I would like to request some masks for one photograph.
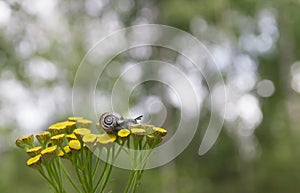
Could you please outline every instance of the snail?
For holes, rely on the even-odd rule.
[[[104,132],[110,133],[117,132],[122,129],[128,129],[129,126],[132,125],[139,123],[137,122],[139,119],[140,121],[143,116],[144,115],[141,115],[133,119],[131,118],[125,118],[121,115],[119,113],[113,112],[106,112],[100,116],[99,123],[101,127],[106,131]]]

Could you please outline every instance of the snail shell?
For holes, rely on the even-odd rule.
[[[140,120],[142,117],[142,115],[134,119],[128,118],[130,119],[124,119],[124,117],[118,113],[114,112],[106,112],[100,116],[99,123],[104,130],[108,133],[112,133],[117,132],[122,129],[128,129],[129,126],[135,124],[137,124],[137,120]]]

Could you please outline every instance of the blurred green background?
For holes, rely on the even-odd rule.
[[[124,0],[120,1],[98,0],[77,1],[39,0],[0,0],[0,164],[0,192],[19,192],[25,193],[51,192],[45,181],[33,170],[26,166],[27,155],[13,145],[16,137],[44,130],[51,124],[72,115],[72,87],[77,67],[85,54],[97,41],[116,30],[133,25],[153,23],[168,25],[187,31],[204,43],[215,58],[224,78],[227,90],[227,112],[223,129],[216,143],[208,153],[202,156],[198,155],[198,149],[210,116],[208,102],[209,94],[202,94],[202,104],[198,131],[189,146],[174,160],[166,165],[145,172],[139,192],[161,192],[184,193],[194,192],[213,193],[293,193],[300,192],[300,68],[300,0],[267,0],[263,1],[245,0],[170,0],[166,1],[150,0]],[[96,88],[101,101],[99,111],[108,107],[110,90],[125,64],[152,59],[163,60],[173,62],[178,60],[178,55],[169,50],[158,48],[150,48],[151,52],[128,51],[116,57],[104,74],[105,86]],[[167,119],[163,124],[171,133],[175,132],[180,107],[167,98],[166,88],[159,83],[151,82],[140,85],[130,102],[131,107],[147,105],[148,96],[154,96],[165,104],[168,114]],[[128,171],[120,169],[115,169],[108,188],[114,192],[121,192],[127,181]],[[202,93],[208,90],[203,82],[199,83]],[[153,110],[153,114],[161,112],[159,108]],[[201,73],[195,72],[200,80]],[[194,67],[185,67],[187,71]]]

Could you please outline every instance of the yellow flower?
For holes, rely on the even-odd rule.
[[[42,149],[42,147],[40,146],[36,146],[38,147],[31,148],[26,150],[26,152],[29,156],[33,157],[41,153]]]
[[[96,140],[98,136],[95,134],[87,134],[85,135],[84,135],[82,140],[83,140],[84,143],[94,143]]]
[[[97,139],[98,135],[94,134],[86,134],[88,135],[84,135],[82,139],[82,142],[83,140],[85,146],[89,148],[91,150],[93,150],[95,147],[95,142]]]
[[[56,154],[60,157],[65,157],[65,153],[68,154],[72,153],[71,152],[71,150],[69,146],[65,146],[62,151],[62,149],[59,149],[58,153]]]
[[[116,136],[112,134],[100,134],[102,135],[98,135],[97,142],[97,143],[104,144],[108,144],[114,142],[116,140]]]
[[[79,151],[81,148],[81,144],[79,140],[71,140],[68,145],[69,145],[69,148],[73,150]]]
[[[155,133],[162,137],[166,135],[167,134],[167,130],[163,129],[164,128],[154,127],[153,130]]]
[[[131,133],[134,139],[138,141],[142,140],[143,136],[146,135],[146,130],[141,128],[132,128],[131,131]]]
[[[118,131],[117,135],[122,138],[126,138],[127,137],[130,135],[130,131],[127,129],[120,129],[122,130]]]
[[[132,134],[137,135],[145,135],[146,134],[146,130],[141,128],[132,128],[131,131]]]
[[[27,166],[34,168],[38,168],[39,165],[40,167],[41,161],[41,155],[39,154],[34,157],[30,158],[27,162]]]
[[[34,147],[34,136],[32,135],[28,135],[30,136],[23,136],[17,139],[15,142],[16,145],[21,148],[26,148],[27,146],[32,147]]]
[[[145,125],[142,127],[146,130],[147,134],[152,134],[154,132],[153,129],[155,126],[153,125]]]
[[[66,124],[66,131],[67,133],[71,133],[75,130],[73,129],[76,129],[76,123],[71,121],[67,121],[63,122]]]
[[[80,127],[84,128],[88,128],[92,125],[92,121],[85,119],[81,119],[77,120],[77,127],[80,128]]]
[[[66,132],[66,125],[62,122],[57,123],[52,125],[48,128],[49,132],[53,135],[61,134]]]
[[[49,131],[45,131],[40,133],[35,135],[36,139],[38,140],[41,145],[45,145],[49,140],[51,136],[51,133]]]
[[[64,156],[64,152],[60,149],[59,149],[57,154],[59,157],[63,157]]]
[[[147,142],[149,146],[152,146],[155,138],[154,135],[150,134],[149,134],[145,137],[147,138]]]
[[[60,135],[55,135],[50,138],[53,143],[57,145],[61,145],[64,141],[65,137],[65,134],[58,134]]]
[[[83,119],[83,117],[68,117],[68,121],[75,122],[76,122],[81,119]]]
[[[48,129],[52,135],[60,134],[65,133],[71,133],[76,127],[76,123],[71,121],[65,121],[63,122],[59,122],[50,126]]]
[[[58,148],[57,145],[53,145],[55,146],[48,147],[41,151],[42,158],[44,161],[48,161],[54,158],[55,156],[56,158]]]
[[[75,134],[73,133],[71,134],[67,134],[66,137],[69,141],[72,140],[77,140],[77,138]]]
[[[157,136],[158,135],[148,134],[146,137],[147,140],[146,141],[151,148],[155,147],[156,145],[162,141],[163,137]]]
[[[85,128],[78,128],[74,130],[74,133],[79,140],[82,140],[83,136],[91,133],[91,131],[89,129]]]

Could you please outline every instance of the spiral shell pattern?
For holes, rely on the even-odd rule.
[[[124,119],[119,113],[113,112],[107,112],[103,114],[102,114],[99,120],[99,123],[104,130],[109,133],[114,132],[119,130],[118,127],[118,121]]]

